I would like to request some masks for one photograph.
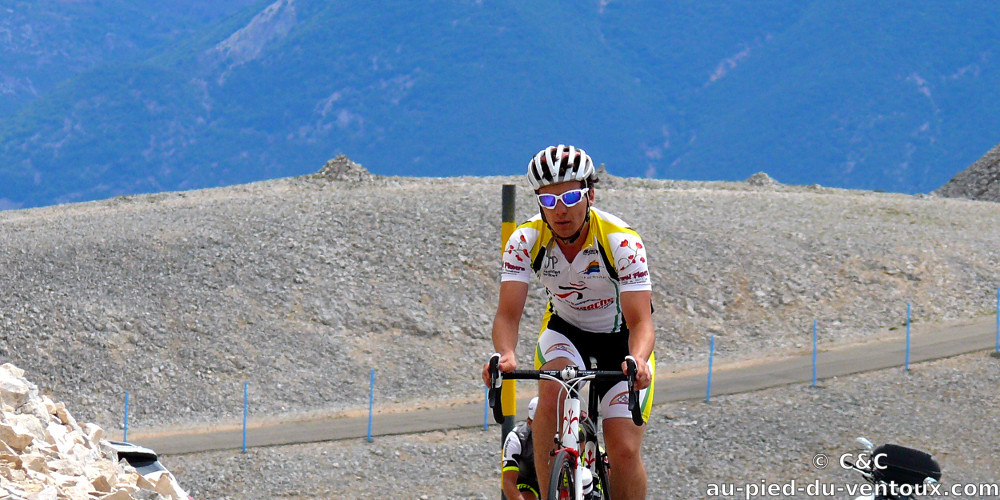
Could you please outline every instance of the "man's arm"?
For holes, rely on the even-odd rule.
[[[510,469],[512,470],[506,470],[502,472],[502,489],[507,500],[523,500],[523,496],[517,487],[517,482],[519,474],[518,470]]]
[[[651,309],[651,291],[637,291],[621,292],[621,299],[622,311],[629,329],[629,353],[636,358],[638,367],[636,382],[636,390],[646,389],[651,383],[651,372],[647,364],[649,357],[653,351],[655,340],[655,332],[652,320]],[[626,366],[623,362],[623,371]]]
[[[516,368],[515,349],[518,339],[518,332],[519,324],[527,296],[529,284],[521,281],[503,281],[501,285],[497,311],[494,320],[492,332],[492,337],[494,348],[501,356],[499,367],[502,372],[510,372]],[[488,384],[488,362],[483,367],[483,380]]]
[[[516,431],[512,431],[507,434],[502,451],[502,490],[507,500],[525,500],[525,496],[518,490],[517,486],[520,473],[519,466],[519,457],[522,451],[522,444],[519,436]]]

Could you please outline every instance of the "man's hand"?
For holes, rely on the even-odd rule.
[[[512,352],[502,353],[498,364],[499,372],[508,373],[514,371],[517,365],[514,353]],[[487,361],[483,367],[482,376],[484,383],[488,386],[490,385],[489,362]]]
[[[636,356],[632,356],[636,358],[637,372],[634,387],[635,390],[642,390],[648,388],[652,381],[652,375],[647,361],[642,360],[642,358]],[[623,373],[627,373],[627,363],[623,361],[622,366]]]

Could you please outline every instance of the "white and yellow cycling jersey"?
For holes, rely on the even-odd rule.
[[[623,321],[620,302],[621,292],[652,290],[646,259],[646,252],[639,234],[626,223],[614,215],[592,207],[590,211],[590,228],[583,247],[571,263],[564,256],[547,224],[537,215],[516,228],[504,246],[501,281],[513,281],[530,282],[533,272],[547,289],[551,311],[575,327],[585,331],[612,333],[619,331]]]

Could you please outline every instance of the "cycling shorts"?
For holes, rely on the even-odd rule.
[[[569,359],[573,364],[587,369],[616,370],[620,369],[625,357],[629,354],[628,341],[629,334],[627,325],[623,325],[618,333],[597,333],[584,331],[571,325],[548,309],[543,320],[535,352],[534,369],[539,369],[547,362],[560,358]],[[600,398],[600,415],[605,418],[631,418],[631,413],[628,408],[628,397],[627,382],[595,382],[592,388]],[[644,421],[648,421],[652,405],[655,381],[655,357],[652,353],[647,363],[653,378],[649,387],[640,391],[639,396]],[[596,366],[590,365],[591,357],[596,361]]]

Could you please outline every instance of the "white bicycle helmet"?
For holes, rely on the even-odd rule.
[[[544,186],[575,180],[580,181],[589,181],[597,175],[592,161],[585,151],[574,146],[560,145],[547,147],[535,155],[529,163],[527,177],[533,189],[537,190]]]

